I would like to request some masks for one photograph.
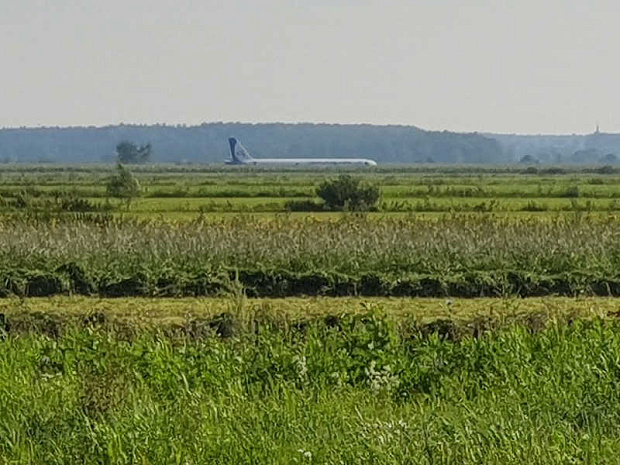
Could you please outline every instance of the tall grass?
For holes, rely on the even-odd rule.
[[[62,289],[63,279],[75,279],[76,272],[98,287],[121,283],[140,287],[139,294],[155,294],[169,283],[178,287],[187,282],[190,287],[201,281],[199,293],[208,292],[210,276],[223,271],[239,271],[243,284],[251,288],[253,282],[268,295],[285,295],[317,292],[324,285],[337,287],[338,282],[346,283],[344,294],[369,289],[370,294],[390,294],[408,278],[424,283],[426,277],[440,280],[429,284],[433,289],[420,295],[443,295],[442,283],[463,282],[472,288],[463,295],[476,295],[489,279],[494,290],[501,288],[503,280],[513,287],[548,280],[570,280],[570,289],[557,291],[568,295],[575,290],[598,286],[596,293],[616,294],[620,265],[620,220],[615,217],[594,219],[584,214],[547,219],[506,219],[490,216],[467,216],[457,215],[421,220],[414,217],[395,220],[368,221],[362,216],[344,216],[338,221],[291,220],[283,217],[273,221],[262,221],[240,216],[234,221],[207,222],[203,221],[181,224],[102,219],[102,222],[74,221],[28,221],[17,219],[0,221],[0,277],[15,287],[26,276],[66,272],[54,278]],[[308,291],[294,289],[295,284],[282,284],[277,276],[306,276],[311,283]],[[556,292],[550,283],[548,291],[540,290],[533,293]],[[389,286],[381,291],[385,279]]]
[[[0,458],[8,463],[423,463],[613,463],[620,452],[620,379],[617,375],[617,361],[620,357],[620,328],[614,323],[576,321],[570,326],[552,323],[545,328],[514,326],[458,340],[440,332],[422,333],[414,322],[399,327],[375,311],[364,315],[294,324],[265,319],[235,337],[223,340],[210,333],[188,332],[172,338],[154,330],[128,334],[117,328],[88,327],[67,329],[62,336],[36,333],[18,335],[10,333],[0,345]]]
[[[590,272],[615,274],[620,262],[620,217],[597,219],[582,215],[550,218],[546,220],[526,218],[512,219],[490,216],[454,215],[428,219],[412,217],[371,221],[359,216],[346,215],[337,221],[293,220],[282,217],[272,221],[256,220],[241,215],[232,221],[199,221],[178,224],[152,221],[110,220],[100,224],[83,221],[29,221],[18,218],[0,220],[0,268],[41,267],[48,269],[70,262],[79,262],[90,268],[120,267],[130,269],[202,265],[234,267],[274,267],[292,270],[332,270],[344,273],[354,273],[359,271],[436,273],[507,269],[527,269],[534,273]]]

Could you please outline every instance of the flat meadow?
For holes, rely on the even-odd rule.
[[[347,173],[381,188],[381,200],[373,211],[331,211],[317,204],[316,186],[338,174],[328,170],[277,171],[200,166],[129,166],[140,188],[130,199],[111,196],[105,186],[114,169],[109,166],[6,165],[0,172],[0,463],[607,463],[615,463],[620,452],[620,304],[620,170],[610,167],[384,167]]]
[[[370,216],[412,213],[488,212],[518,214],[569,212],[579,211],[612,213],[620,211],[619,170],[611,167],[587,168],[523,168],[443,167],[421,166],[417,167],[386,167],[373,170],[353,169],[347,172],[379,186],[383,194],[379,210]],[[283,171],[234,167],[157,165],[132,167],[133,172],[141,185],[141,194],[122,210],[124,214],[144,218],[181,213],[185,219],[191,219],[202,213],[277,213],[291,211],[286,202],[315,198],[316,187],[320,181],[335,176],[327,169],[310,171],[302,169]],[[56,201],[69,197],[79,197],[90,203],[75,211],[92,211],[111,209],[117,205],[106,193],[106,179],[114,172],[111,166],[69,166],[41,165],[30,169],[16,165],[8,165],[0,171],[0,211],[49,208]],[[328,212],[311,212],[316,216],[334,217]]]

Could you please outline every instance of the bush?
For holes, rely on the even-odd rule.
[[[125,199],[130,202],[132,198],[139,196],[141,192],[141,188],[137,179],[133,176],[131,172],[120,163],[117,163],[117,174],[112,176],[107,183],[107,195],[118,198]]]
[[[342,174],[337,179],[324,181],[316,190],[317,195],[324,201],[326,207],[332,210],[342,211],[343,210],[355,211],[376,210],[381,194],[378,187],[363,182],[359,179],[346,174]]]

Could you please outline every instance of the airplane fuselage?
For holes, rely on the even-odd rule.
[[[339,165],[346,164],[350,164],[370,166],[375,166],[378,164],[373,160],[368,159],[342,158],[299,158],[279,159],[264,158],[258,159],[254,158],[246,161],[235,161],[233,160],[227,161],[227,164],[244,165],[310,165],[308,164],[327,165],[335,164]]]
[[[252,157],[245,147],[235,138],[230,137],[229,140],[231,159],[225,162],[228,164],[237,165],[330,165],[340,165],[349,164],[369,166],[376,166],[377,164],[374,160],[357,158],[256,158]]]

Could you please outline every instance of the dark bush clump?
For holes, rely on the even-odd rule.
[[[342,174],[336,180],[328,180],[321,183],[317,189],[316,193],[324,202],[326,207],[332,210],[341,211],[345,210],[352,211],[372,211],[377,209],[377,205],[381,197],[381,193],[378,187],[363,182],[359,179],[346,174]]]

